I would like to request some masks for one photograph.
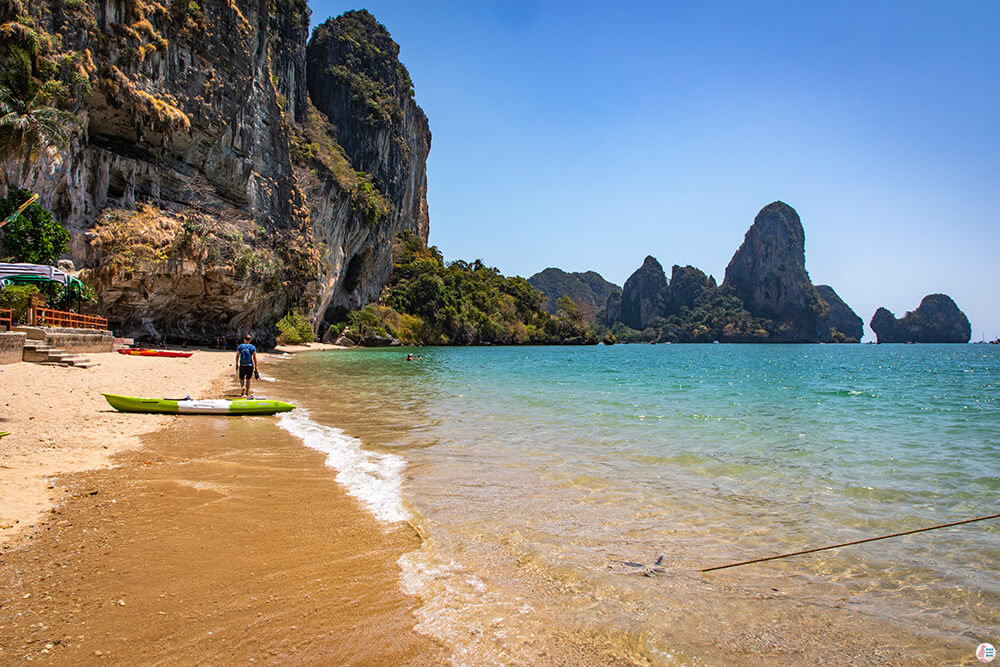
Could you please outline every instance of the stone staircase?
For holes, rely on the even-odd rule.
[[[78,354],[73,354],[61,349],[53,347],[40,340],[27,339],[24,344],[22,355],[22,360],[26,362],[45,364],[70,366],[82,368],[89,368],[100,364]]]

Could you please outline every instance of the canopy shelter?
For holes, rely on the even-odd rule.
[[[82,287],[81,281],[52,266],[21,263],[0,263],[0,284],[4,285],[11,284],[19,285],[52,282],[57,282],[68,288],[73,286]]]

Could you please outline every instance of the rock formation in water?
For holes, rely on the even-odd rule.
[[[878,343],[968,343],[971,338],[971,326],[969,320],[949,296],[942,294],[932,294],[924,297],[916,310],[905,314],[903,318],[898,319],[887,309],[880,307],[875,313],[870,323],[871,328],[876,333]]]
[[[830,315],[829,306],[822,300],[811,282],[805,267],[804,232],[798,215],[794,209],[783,202],[778,201],[768,205],[758,213],[741,246],[734,255],[726,269],[723,285],[740,299],[751,314],[784,324],[777,338],[791,342],[825,341],[830,337],[826,323]]]
[[[728,267],[724,284],[717,285],[715,279],[694,267],[674,265],[668,282],[658,261],[651,257],[627,280],[620,297],[613,295],[608,299],[605,322],[610,326],[621,325],[638,330],[647,330],[641,338],[664,342],[859,342],[864,324],[830,287],[813,287],[805,268],[804,233],[797,213],[787,204],[775,202],[761,210]],[[620,331],[622,340],[631,335]]]
[[[425,165],[431,139],[426,119],[414,101],[411,83],[388,32],[363,10],[324,23],[307,50],[309,10],[304,0],[205,0],[164,5],[140,0],[40,0],[28,4],[14,0],[0,7],[6,45],[30,51],[37,76],[85,127],[57,159],[41,159],[21,184],[41,194],[41,202],[72,232],[71,260],[87,269],[99,295],[98,309],[121,335],[207,342],[252,331],[263,341],[273,341],[274,323],[292,309],[302,311],[319,327],[329,306],[360,305],[376,298],[389,273],[392,241],[398,229],[414,230],[426,240],[428,229]],[[8,183],[19,183],[17,161],[2,165]]]
[[[621,288],[607,281],[599,274],[593,271],[568,273],[558,268],[548,268],[528,278],[528,282],[546,297],[541,308],[553,315],[557,314],[557,301],[562,296],[567,296],[577,304],[588,320],[594,320],[603,313],[609,297],[621,294]]]
[[[863,320],[839,296],[832,287],[825,285],[816,285],[815,289],[822,299],[829,306],[830,312],[828,323],[833,335],[833,342],[859,342],[863,336]]]

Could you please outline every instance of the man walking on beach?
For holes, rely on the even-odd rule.
[[[252,398],[250,391],[251,379],[255,376],[259,378],[257,367],[257,352],[255,346],[251,344],[252,338],[251,334],[246,334],[244,338],[244,342],[237,346],[237,360],[236,360],[241,389],[241,397],[247,397]]]

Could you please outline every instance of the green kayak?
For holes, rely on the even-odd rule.
[[[241,399],[237,400],[221,399],[155,399],[117,395],[103,394],[110,405],[118,411],[127,412],[181,414],[217,414],[240,415],[266,415],[293,410],[296,406],[280,401],[261,399]]]

